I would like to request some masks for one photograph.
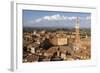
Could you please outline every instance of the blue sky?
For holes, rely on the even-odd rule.
[[[74,18],[79,17],[80,19],[80,27],[90,28],[91,26],[91,14],[90,13],[86,13],[72,12],[67,12],[53,11],[44,11],[30,10],[23,10],[23,17],[22,15],[23,19],[23,26],[26,27],[67,27],[65,28],[70,27],[74,27],[75,23],[75,22],[76,19]]]

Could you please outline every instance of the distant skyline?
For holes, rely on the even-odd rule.
[[[42,27],[46,27],[50,28],[48,27],[59,28],[74,28],[76,23],[76,17],[79,17],[80,19],[80,28],[90,28],[91,26],[91,13],[87,13],[77,12],[68,12],[54,11],[46,11],[32,10],[23,10],[23,17],[22,15],[23,19],[23,27],[40,27],[38,28]]]

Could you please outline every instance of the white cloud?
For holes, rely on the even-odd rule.
[[[77,18],[78,17],[73,16],[72,17],[68,17],[69,20],[73,20]]]
[[[87,15],[86,20],[90,20],[91,18],[92,17],[88,16]]]
[[[50,17],[48,16],[44,16],[43,19],[48,20],[50,20]]]
[[[58,14],[50,16],[45,16],[41,18],[36,19],[35,22],[39,22],[43,20],[53,21],[57,20],[55,21],[60,20],[67,20],[67,16],[66,18],[65,16]]]
[[[45,22],[50,21],[69,21],[76,20],[77,17],[75,16],[66,16],[58,14],[54,14],[56,15],[46,16],[42,17],[34,20],[30,22],[33,23],[38,23],[42,21],[47,21]],[[88,16],[86,17],[79,17],[80,20],[88,20],[92,17]]]
[[[39,22],[43,19],[40,18],[35,20],[37,22]]]

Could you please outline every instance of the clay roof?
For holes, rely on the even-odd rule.
[[[38,61],[38,56],[34,54],[30,54],[32,55],[28,55],[26,58],[28,62]]]

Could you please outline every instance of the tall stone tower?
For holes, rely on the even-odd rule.
[[[79,50],[80,46],[80,22],[79,17],[77,17],[76,22],[75,28],[76,30],[75,43],[75,49],[76,51]]]

